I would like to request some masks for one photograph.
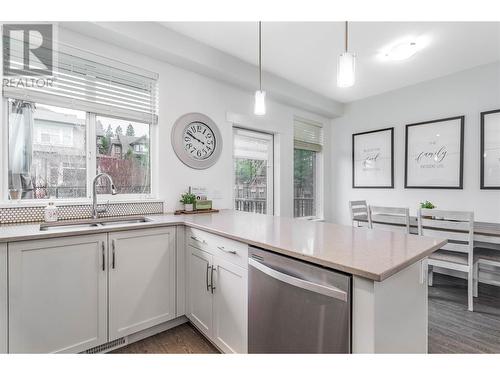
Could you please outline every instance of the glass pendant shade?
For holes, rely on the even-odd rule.
[[[254,114],[259,116],[267,114],[266,113],[266,107],[265,100],[266,92],[261,90],[257,90],[255,93],[255,97]]]
[[[338,59],[337,74],[337,87],[350,87],[354,85],[355,81],[355,55],[349,52],[345,52],[340,55]]]

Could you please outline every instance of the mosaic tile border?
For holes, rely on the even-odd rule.
[[[124,216],[136,215],[159,214],[164,213],[164,202],[154,201],[156,202],[149,202],[109,203],[108,212],[99,215],[101,217]],[[0,224],[7,224],[37,222],[44,221],[44,206],[27,206],[25,207],[16,207],[0,208]],[[58,206],[58,220],[64,220],[85,219],[91,217],[91,204],[65,205],[62,204]]]

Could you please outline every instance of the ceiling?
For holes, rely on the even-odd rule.
[[[344,24],[340,22],[262,22],[262,51],[263,69],[324,96],[342,102],[349,102],[450,74],[477,66],[500,60],[500,23],[486,22],[352,22],[349,27],[350,51],[356,53],[356,84],[349,88],[336,88],[336,61],[339,54],[343,52]],[[161,22],[163,26],[252,64],[256,65],[258,61],[257,23],[245,22]],[[426,46],[409,59],[402,61],[384,61],[378,56],[386,47],[407,38],[417,39],[417,44]]]

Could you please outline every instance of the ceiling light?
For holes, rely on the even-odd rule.
[[[262,52],[261,25],[261,21],[259,21],[258,33],[259,45],[259,58],[258,56],[259,63],[259,90],[255,91],[255,95],[254,114],[261,116],[266,114],[266,110],[265,99],[266,93],[262,89]]]
[[[390,50],[385,53],[385,57],[389,60],[399,61],[407,59],[414,55],[418,50],[418,45],[414,40],[409,42],[405,42],[394,45]]]
[[[337,87],[349,87],[354,85],[355,81],[355,54],[348,52],[348,23],[346,20],[345,25],[345,51],[340,55],[338,59],[337,72]]]
[[[265,91],[257,90],[255,93],[255,95],[254,114],[257,115],[261,116],[266,114],[266,108],[265,99],[266,93]]]
[[[411,57],[431,43],[430,42],[432,38],[428,35],[412,36],[408,36],[401,38],[386,46],[378,53],[378,58],[383,61],[400,61],[405,60]]]

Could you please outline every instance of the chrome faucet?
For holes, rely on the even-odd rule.
[[[106,173],[99,173],[94,177],[93,182],[92,197],[93,195],[92,216],[93,219],[97,219],[99,215],[99,213],[104,213],[107,211],[109,203],[104,207],[100,208],[97,204],[97,191],[96,193],[97,181],[102,177],[106,177],[109,181],[111,185],[111,193],[112,195],[116,195],[117,193],[112,179],[111,176]]]

